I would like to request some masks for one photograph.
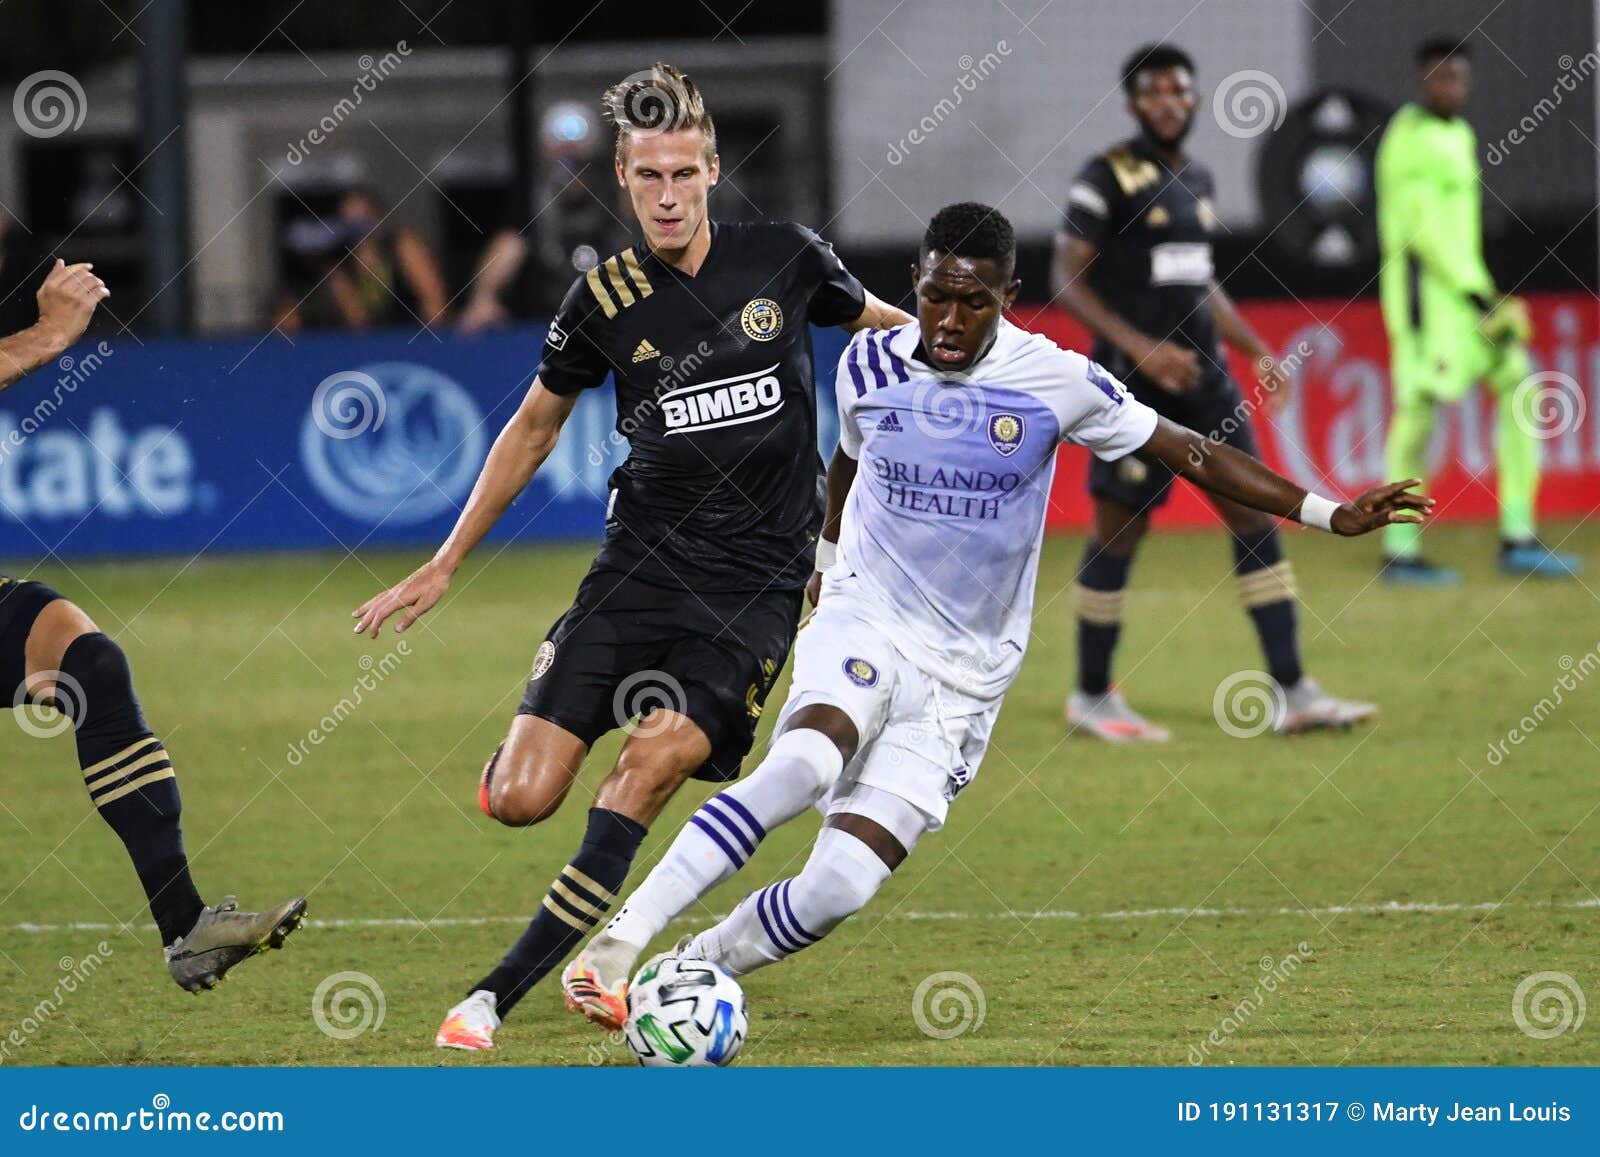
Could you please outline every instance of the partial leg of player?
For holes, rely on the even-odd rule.
[[[236,964],[259,952],[279,947],[304,918],[305,899],[292,898],[262,913],[240,913],[233,896],[207,908],[193,881],[183,843],[180,796],[171,757],[143,717],[125,654],[80,608],[40,584],[0,580],[0,659],[8,686],[20,683],[31,703],[51,703],[72,721],[84,782],[99,813],[122,841],[138,875],[162,939],[169,971],[180,987],[193,992],[215,987]]]

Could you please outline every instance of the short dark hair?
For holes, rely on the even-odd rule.
[[[1186,70],[1193,76],[1196,70],[1192,58],[1183,50],[1169,43],[1159,42],[1144,45],[1136,50],[1124,61],[1121,72],[1121,86],[1126,95],[1131,96],[1135,93],[1138,76],[1143,72],[1182,68]]]
[[[1465,40],[1447,37],[1433,37],[1421,43],[1415,50],[1414,59],[1416,66],[1425,68],[1440,61],[1456,57],[1470,60],[1471,52]]]
[[[1013,226],[1003,214],[991,206],[976,202],[961,202],[946,206],[938,211],[930,221],[923,237],[921,256],[925,259],[930,252],[979,259],[993,260],[1003,272],[1008,274],[1015,268],[1016,244]]]

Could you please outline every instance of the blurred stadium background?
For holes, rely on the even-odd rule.
[[[607,83],[666,58],[698,80],[718,121],[722,162],[715,217],[797,219],[818,228],[879,296],[908,302],[906,267],[928,215],[953,199],[987,199],[1012,217],[1021,239],[1022,321],[1078,345],[1082,332],[1048,301],[1048,260],[1069,180],[1088,157],[1131,132],[1116,71],[1135,44],[1170,38],[1197,58],[1202,97],[1191,149],[1217,171],[1220,278],[1295,372],[1296,393],[1282,414],[1257,415],[1268,460],[1304,485],[1349,494],[1381,477],[1388,351],[1378,313],[1371,161],[1386,116],[1411,94],[1413,45],[1431,35],[1463,36],[1476,57],[1470,114],[1482,146],[1487,258],[1500,286],[1531,299],[1540,367],[1558,375],[1571,419],[1545,443],[1548,535],[1595,560],[1600,540],[1583,522],[1600,500],[1600,322],[1596,310],[1600,6],[1585,0],[1301,0],[972,0],[519,4],[424,0],[226,5],[170,0],[59,0],[0,11],[0,329],[25,327],[48,259],[92,260],[114,294],[77,350],[0,397],[0,559],[80,601],[131,652],[147,706],[179,755],[201,878],[260,896],[299,874],[342,935],[310,936],[229,1006],[189,1007],[173,1026],[132,881],[80,796],[67,751],[18,737],[4,798],[6,1019],[18,1020],[88,933],[111,936],[126,987],[92,993],[18,1056],[37,1061],[411,1060],[475,964],[498,949],[577,829],[484,835],[469,804],[475,771],[500,734],[542,630],[561,608],[600,529],[607,475],[621,458],[609,393],[585,397],[549,464],[495,532],[516,554],[472,571],[413,644],[431,657],[386,678],[336,742],[325,724],[377,653],[349,645],[347,610],[405,572],[448,531],[495,432],[531,381],[547,316],[573,277],[627,242],[596,98]],[[1595,1061],[1593,1028],[1538,1051],[1505,1013],[1516,979],[1539,968],[1595,973],[1594,731],[1580,711],[1542,731],[1511,780],[1486,781],[1485,753],[1594,639],[1594,594],[1581,585],[1535,590],[1493,576],[1492,417],[1475,396],[1440,423],[1441,554],[1476,563],[1459,592],[1403,595],[1371,587],[1378,548],[1295,536],[1312,665],[1331,686],[1384,703],[1384,723],[1362,735],[1243,746],[1211,718],[1218,678],[1254,661],[1249,633],[1227,596],[1224,545],[1170,537],[1142,561],[1126,655],[1142,706],[1181,730],[1164,754],[1060,746],[1084,460],[1068,451],[1058,475],[1035,648],[967,814],[882,905],[889,916],[810,956],[751,985],[755,1015],[821,1001],[818,1024],[756,1029],[756,1060],[1183,1062],[1268,964],[1308,941],[1325,985],[1225,1034],[1230,1062]],[[871,987],[875,977],[839,965],[858,949],[881,953],[895,985],[955,967],[983,982],[992,1023],[944,1053]],[[348,1046],[304,1016],[307,990],[346,967],[368,972],[392,1011],[388,1031]],[[588,1038],[541,1007],[528,1059],[585,1063]],[[829,394],[841,335],[816,333],[823,450],[837,437]],[[1211,526],[1206,508],[1184,496],[1159,517],[1163,526]],[[491,295],[477,273],[491,255],[513,271]],[[651,832],[651,859],[681,820],[685,799]],[[1433,923],[1379,920],[1392,901]]]

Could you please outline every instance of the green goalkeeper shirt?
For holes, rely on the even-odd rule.
[[[1474,323],[1478,313],[1469,296],[1493,294],[1493,282],[1482,255],[1480,174],[1475,133],[1464,118],[1444,118],[1416,104],[1406,104],[1391,119],[1378,150],[1375,173],[1381,254],[1380,295],[1386,326],[1392,336],[1408,329]]]

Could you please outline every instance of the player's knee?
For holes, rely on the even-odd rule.
[[[62,713],[71,719],[80,732],[87,728],[106,728],[141,731],[147,730],[133,686],[131,670],[126,654],[116,642],[102,632],[90,632],[78,636],[65,648],[51,696]]]
[[[538,768],[509,766],[502,760],[493,770],[488,793],[490,815],[505,826],[524,827],[540,823],[556,814],[564,800],[569,780],[565,780],[557,787],[548,786],[552,777],[539,774]]]
[[[796,881],[793,898],[801,924],[817,936],[823,935],[867,905],[890,874],[888,868],[870,850],[851,837],[837,838],[839,834],[824,830],[831,838],[821,841]]]
[[[816,771],[820,786],[831,786],[819,781],[833,762],[820,745],[825,742],[835,750],[844,763],[848,763],[859,746],[858,727],[845,711],[829,703],[812,703],[798,709],[789,720],[782,734],[773,744],[776,748],[780,743],[801,757],[805,766]]]

